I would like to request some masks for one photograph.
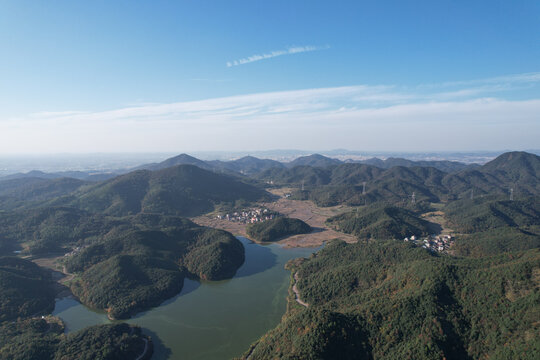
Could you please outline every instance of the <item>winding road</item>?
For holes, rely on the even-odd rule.
[[[142,360],[146,354],[148,350],[148,340],[145,338],[141,339],[145,342],[145,345],[144,350],[141,355],[140,355],[134,360]]]
[[[295,300],[301,305],[308,308],[309,304],[301,300],[299,292],[297,288],[298,277],[298,273],[297,271],[294,275],[294,278],[295,282],[292,288],[293,291],[295,295]]]

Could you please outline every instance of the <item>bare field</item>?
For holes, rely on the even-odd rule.
[[[449,228],[443,212],[439,210],[439,211],[430,212],[422,214],[421,216],[423,219],[435,224],[439,225],[441,229],[440,229],[439,233],[442,235],[451,235],[455,232],[454,231],[453,229]]]
[[[54,271],[61,271],[62,267],[62,266],[58,264],[58,260],[62,259],[63,255],[54,254],[54,255],[45,256],[37,258],[32,259],[32,263],[33,262],[42,267],[50,269]]]
[[[60,298],[72,295],[71,290],[65,285],[74,278],[74,274],[69,274],[66,270],[58,261],[63,258],[63,255],[55,255],[51,255],[45,256],[38,258],[32,259],[32,263],[33,262],[40,266],[51,270],[52,279],[55,281],[55,286],[56,296]]]
[[[326,208],[320,208],[310,201],[291,200],[283,197],[286,193],[291,192],[289,188],[272,189],[270,192],[281,197],[277,201],[268,203],[260,203],[259,205],[280,213],[289,217],[301,219],[315,229],[311,234],[296,235],[285,238],[277,242],[287,247],[314,247],[322,245],[324,242],[338,238],[348,242],[356,242],[356,238],[350,235],[341,233],[328,228],[325,224],[326,219],[344,212],[352,210],[347,206],[338,206]],[[240,223],[217,219],[215,214],[208,214],[190,219],[200,225],[222,229],[230,232],[236,235],[247,236],[245,229],[246,225]]]

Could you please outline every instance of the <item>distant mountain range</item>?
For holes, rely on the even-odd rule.
[[[261,159],[251,156],[246,156],[236,160],[226,161],[217,160],[205,161],[196,158],[187,154],[180,154],[180,155],[167,159],[162,162],[142,165],[134,169],[157,170],[177,165],[194,165],[204,169],[223,172],[236,173],[251,176],[270,169],[278,169],[293,168],[299,166],[305,166],[326,168],[346,163],[358,163],[371,165],[386,169],[396,166],[411,167],[421,166],[422,167],[434,167],[442,171],[449,172],[454,172],[481,166],[477,164],[466,164],[454,161],[415,161],[402,158],[390,158],[383,160],[376,158],[360,161],[349,160],[343,161],[318,154],[307,155],[299,157],[290,162],[280,162],[275,160],[265,159]]]
[[[235,175],[242,175],[251,176],[273,168],[293,168],[297,166],[326,167],[335,166],[345,163],[359,163],[371,165],[385,169],[397,166],[411,167],[418,166],[426,166],[433,167],[446,172],[454,172],[479,167],[479,164],[467,164],[454,161],[415,161],[402,158],[388,158],[384,160],[377,158],[359,161],[353,160],[341,160],[317,154],[313,154],[299,157],[290,162],[280,162],[275,160],[263,159],[251,156],[247,156],[234,160],[227,161],[217,160],[204,161],[187,154],[181,154],[157,163],[149,163],[138,166],[130,170],[149,170],[154,171],[178,165],[193,165],[203,169]],[[0,181],[23,178],[55,179],[65,177],[94,182],[106,180],[127,172],[124,170],[110,172],[78,171],[46,172],[35,170],[23,173],[17,173],[0,177]]]
[[[396,166],[386,169],[364,164],[349,163],[323,168],[319,167],[301,166],[290,168],[273,168],[256,175],[257,179],[277,185],[285,185],[300,188],[303,184],[307,191],[296,194],[297,198],[310,199],[322,206],[330,206],[340,204],[361,205],[382,200],[394,202],[401,201],[412,201],[413,193],[416,200],[425,200],[433,202],[458,198],[492,194],[502,194],[509,195],[511,191],[517,196],[540,195],[540,156],[523,152],[512,152],[503,154],[492,161],[482,166],[464,169],[457,172],[447,173],[434,167],[412,167]]]
[[[154,171],[139,170],[87,187],[72,196],[73,200],[67,201],[70,205],[93,212],[98,212],[110,215],[127,215],[141,212],[185,216],[197,215],[212,210],[217,203],[234,203],[239,200],[248,201],[254,201],[263,199],[267,196],[265,191],[226,175],[218,174],[193,165],[178,165]]]
[[[53,172],[49,173],[36,170],[34,170],[24,173],[17,173],[9,175],[2,177],[0,177],[0,181],[11,180],[15,179],[28,178],[50,179],[65,178],[70,178],[88,181],[102,181],[116,176],[119,174],[114,172],[102,173],[89,172],[77,171]]]
[[[123,215],[141,212],[162,212],[166,214],[188,216],[210,210],[216,204],[222,202],[233,203],[238,200],[253,201],[264,197],[265,191],[253,185],[266,183],[296,187],[306,186],[306,192],[295,194],[297,198],[311,199],[321,206],[341,204],[359,205],[383,200],[394,202],[414,199],[435,202],[442,200],[490,194],[509,194],[511,190],[517,196],[540,195],[540,157],[526,152],[508,152],[482,166],[461,164],[448,161],[415,161],[393,158],[385,160],[371,159],[366,161],[377,165],[354,162],[344,162],[317,154],[301,157],[288,164],[249,156],[233,161],[202,161],[186,154],[182,154],[159,163],[143,165],[140,169],[102,181],[91,181],[79,172],[47,174],[39,172],[32,172],[18,178],[14,176],[0,181],[0,209],[11,210],[23,207],[29,202],[35,205],[41,203],[76,207],[94,212],[103,212],[110,215]],[[79,178],[55,177],[68,174]]]

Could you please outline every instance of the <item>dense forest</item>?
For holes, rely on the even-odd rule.
[[[244,247],[234,236],[224,231],[202,227],[183,217],[210,212],[217,206],[233,208],[272,197],[263,189],[283,185],[306,189],[292,192],[292,198],[313,201],[319,206],[354,205],[356,209],[328,219],[327,225],[363,240],[353,245],[334,240],[312,258],[290,261],[291,287],[288,311],[282,322],[252,346],[245,355],[251,359],[281,358],[295,359],[372,358],[419,359],[532,358],[540,351],[538,325],[540,242],[540,157],[522,152],[505,153],[482,167],[446,162],[413,162],[400,159],[347,163],[318,155],[306,156],[288,164],[248,157],[228,162],[218,161],[204,162],[184,154],[101,182],[65,178],[24,176],[0,181],[0,359],[68,359],[74,357],[92,359],[136,358],[150,341],[138,329],[121,324],[93,327],[64,336],[61,322],[47,314],[53,309],[55,293],[50,273],[29,260],[43,255],[63,256],[59,266],[75,276],[67,285],[85,305],[107,311],[111,318],[125,318],[156,305],[181,291],[185,277],[215,281],[233,277],[244,261]],[[282,217],[247,226],[248,236],[257,241],[275,241],[285,236],[312,232],[312,228],[301,220]],[[401,240],[412,235],[423,236],[437,231],[437,227],[420,216],[427,212],[439,213],[445,225],[452,229],[456,241],[447,252],[437,254]],[[305,307],[295,301],[295,295],[310,306]]]
[[[540,295],[537,290],[540,253],[537,249],[510,253],[479,259],[456,258],[434,255],[423,249],[403,242],[381,241],[351,244],[335,240],[312,258],[290,264],[291,271],[298,274],[298,288],[304,301],[310,305],[306,308],[291,300],[287,315],[279,326],[260,339],[248,353],[250,359],[280,358],[285,359],[351,359],[374,358],[397,359],[476,359],[481,358],[506,359],[510,358],[535,359],[540,349],[540,333],[536,323]]]
[[[69,194],[75,191],[86,184],[84,181],[70,178],[48,179],[36,178],[17,178],[8,180],[0,181],[0,210],[14,210],[35,207],[47,202]]]
[[[0,218],[0,244],[4,244],[4,252],[0,247],[0,254],[6,254],[16,249],[23,250],[23,254],[62,253],[68,252],[74,246],[82,246],[92,242],[116,228],[123,228],[131,226],[134,222],[124,219],[117,219],[72,208],[62,207],[44,207],[35,209],[20,211],[4,212]],[[21,244],[25,245],[23,249]]]
[[[211,172],[192,165],[180,165],[155,171],[142,170],[129,173],[95,185],[82,191],[74,196],[73,200],[65,199],[73,206],[93,212],[97,212],[117,216],[135,214],[141,212],[185,216],[195,216],[213,210],[215,204],[222,203],[235,203],[239,201],[253,201],[265,199],[268,195],[264,191],[240,181],[232,177]]]
[[[255,175],[257,179],[279,185],[293,186],[299,188],[304,184],[306,190],[295,192],[294,197],[298,199],[310,199],[320,206],[331,206],[342,204],[357,206],[382,201],[397,203],[409,201],[414,192],[416,200],[433,202],[448,201],[469,197],[472,192],[477,195],[509,195],[511,188],[518,198],[540,194],[540,185],[537,180],[540,175],[540,156],[523,152],[512,152],[504,154],[482,166],[476,167],[465,167],[460,171],[448,173],[435,167],[415,166],[396,166],[385,169],[372,165],[353,163],[345,163],[333,166],[317,167],[304,165],[291,168],[271,168]]]
[[[94,308],[106,310],[111,318],[125,318],[136,312],[155,306],[180,292],[183,285],[183,279],[187,276],[208,280],[220,280],[232,277],[244,261],[244,249],[242,243],[226,231],[203,228],[190,223],[183,223],[178,219],[176,226],[164,227],[159,230],[145,230],[123,231],[117,234],[107,236],[104,241],[98,242],[67,258],[65,262],[67,271],[81,275],[70,285],[74,294],[78,296],[82,302]]]
[[[313,229],[307,224],[299,219],[282,217],[278,217],[273,219],[262,222],[251,224],[247,226],[246,231],[250,238],[260,242],[266,242],[275,241],[287,236],[310,233]]]
[[[291,287],[288,312],[280,324],[251,346],[243,358],[256,359],[278,358],[289,359],[353,359],[374,358],[397,359],[473,359],[482,358],[505,359],[535,359],[540,351],[540,330],[536,321],[538,317],[540,260],[539,156],[518,152],[505,154],[481,167],[472,167],[448,174],[434,170],[392,167],[388,171],[355,164],[343,164],[316,170],[299,167],[291,169],[275,169],[261,173],[261,177],[274,178],[277,182],[309,184],[304,192],[297,192],[294,196],[300,199],[311,200],[321,206],[341,204],[362,205],[354,211],[330,218],[326,223],[337,229],[371,241],[352,244],[335,241],[309,259],[290,261],[291,280],[300,295],[295,295]],[[447,225],[454,230],[457,238],[451,252],[454,256],[433,253],[410,243],[384,240],[429,234],[433,227],[417,214],[434,209],[407,209],[402,206],[410,202],[407,195],[413,192],[420,203],[446,201],[441,213]],[[509,200],[510,188],[517,197]],[[307,307],[295,301],[298,296]],[[398,203],[399,207],[387,204]]]
[[[352,212],[338,215],[327,220],[327,224],[335,229],[346,233],[355,235],[360,239],[401,239],[415,235],[418,237],[430,234],[433,225],[417,216],[414,212],[400,207],[380,205],[375,205],[358,208]]]
[[[46,314],[54,309],[54,304],[55,294],[52,288],[52,280],[49,272],[44,270],[32,262],[24,259],[13,257],[0,257],[0,322],[27,316]]]
[[[512,201],[495,197],[481,197],[474,199],[465,199],[449,203],[444,208],[445,214],[450,226],[458,232],[456,243],[454,247],[454,254],[476,257],[504,252],[530,249],[540,247],[540,198],[535,196]]]
[[[269,194],[263,190],[241,181],[237,176],[229,176],[202,169],[193,165],[180,165],[154,171],[140,170],[121,175],[98,183],[66,178],[54,179],[32,178],[22,178],[0,181],[0,211],[32,209],[47,206],[57,206],[73,207],[95,213],[117,216],[132,215],[142,212],[186,216],[197,215],[212,210],[216,204],[224,204],[246,203],[269,198]]]
[[[147,352],[143,359],[150,359],[152,352],[152,344],[151,339],[142,334],[139,327],[121,324],[93,326],[64,336],[64,326],[58,318],[48,317],[44,319],[37,318],[21,320],[14,322],[5,322],[0,324],[0,359],[4,360],[65,360],[69,359],[100,360],[135,359],[143,353],[146,346]]]

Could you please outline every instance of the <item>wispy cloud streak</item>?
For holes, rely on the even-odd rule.
[[[248,149],[335,147],[396,150],[429,149],[471,149],[536,147],[540,130],[540,96],[528,96],[519,100],[514,92],[518,87],[506,85],[526,82],[536,90],[540,87],[540,78],[533,74],[518,75],[458,83],[449,88],[446,83],[427,89],[423,86],[410,87],[381,85],[377,86],[361,85],[249,94],[184,102],[143,104],[106,111],[76,111],[42,112],[11,119],[0,119],[0,152],[18,151],[23,152],[48,150],[65,151],[76,149],[83,151],[126,151],[176,151],[180,148],[188,150],[219,150],[238,144]]]
[[[252,55],[248,57],[230,61],[226,63],[227,67],[230,67],[242,65],[258,61],[272,58],[285,55],[290,55],[302,53],[306,52],[310,52],[328,49],[330,47],[328,46],[296,46],[290,47],[284,50],[276,50],[268,53],[258,54]]]

